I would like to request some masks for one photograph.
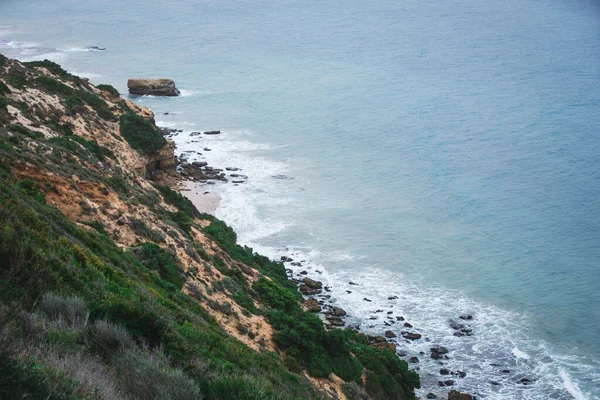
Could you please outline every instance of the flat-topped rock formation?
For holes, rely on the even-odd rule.
[[[169,79],[129,79],[127,84],[130,94],[162,96],[178,96],[180,93],[176,87],[174,81]]]

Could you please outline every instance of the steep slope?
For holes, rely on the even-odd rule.
[[[0,398],[28,398],[169,399],[291,399],[338,398],[413,399],[420,380],[394,353],[369,346],[366,336],[350,330],[325,330],[320,318],[303,310],[296,285],[287,279],[284,266],[237,244],[235,233],[221,221],[197,211],[188,200],[162,183],[176,181],[174,147],[155,126],[152,112],[120,97],[113,87],[102,85],[95,86],[48,61],[21,63],[0,56],[0,354]]]

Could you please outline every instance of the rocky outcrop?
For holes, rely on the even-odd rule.
[[[174,81],[169,79],[129,79],[127,84],[130,94],[162,96],[178,96],[180,93],[176,87]]]
[[[472,400],[473,396],[469,394],[462,393],[455,390],[451,390],[448,394],[448,400]]]
[[[174,154],[175,148],[175,144],[172,140],[168,140],[166,145],[162,148],[155,154],[148,157],[148,161],[146,169],[149,174],[156,170],[165,170],[174,167],[176,163],[176,159]]]
[[[315,299],[311,298],[308,298],[304,303],[304,304],[306,311],[311,312],[319,312],[321,311],[321,307]]]
[[[389,342],[377,342],[369,345],[370,347],[379,348],[377,349],[387,350],[395,354],[396,352],[396,344]]]

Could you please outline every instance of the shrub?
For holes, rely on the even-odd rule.
[[[152,155],[156,153],[167,144],[166,140],[156,127],[150,122],[138,115],[134,114],[125,114],[120,117],[120,133],[134,149],[138,150],[147,155]]]
[[[155,242],[162,243],[165,239],[164,235],[160,232],[152,229],[147,226],[143,221],[135,218],[130,218],[130,225],[135,233],[141,236],[143,236]]]
[[[167,204],[174,205],[177,209],[185,214],[192,219],[196,217],[200,217],[201,213],[199,212],[191,201],[180,193],[174,190],[167,186],[155,185],[156,189],[158,189],[162,196],[164,200]],[[215,217],[210,216],[211,220]]]
[[[270,260],[266,257],[253,252],[252,248],[245,246],[241,246],[237,244],[237,236],[233,229],[224,222],[213,217],[212,216],[211,223],[208,227],[204,228],[204,232],[212,238],[234,259],[240,261],[249,266],[253,266],[262,273],[276,281],[279,285],[288,289],[293,292],[298,299],[299,297],[295,284],[288,279],[286,274],[284,265],[282,263]]]
[[[46,293],[42,298],[41,307],[39,307],[48,320],[60,323],[67,323],[70,328],[76,330],[82,330],[87,324],[89,313],[83,300],[77,297],[67,298],[66,299],[52,293]]]
[[[101,161],[105,161],[106,157],[114,159],[115,157],[113,153],[108,149],[99,145],[94,141],[89,141],[77,135],[68,135],[49,139],[49,142],[55,145],[59,146],[73,154],[74,154],[81,158],[89,158],[92,156]]]
[[[101,356],[104,360],[112,360],[117,356],[125,351],[133,348],[135,343],[126,329],[120,326],[104,320],[100,320],[93,323],[86,332],[86,340],[90,349]]]
[[[39,139],[45,137],[41,133],[33,131],[19,124],[13,124],[8,127],[10,131],[24,135],[33,139]]]
[[[11,91],[6,84],[3,83],[5,82],[0,81],[0,95],[5,94],[10,94],[11,92]]]
[[[116,364],[119,380],[127,393],[136,399],[147,400],[180,400],[199,399],[203,398],[198,387],[183,371],[170,367],[168,359],[160,352],[146,353],[138,351],[128,351],[117,360]]]
[[[41,67],[45,68],[50,72],[55,75],[59,77],[65,78],[71,75],[66,71],[58,64],[49,60],[45,59],[46,60],[40,61],[23,62],[22,64],[29,67]]]
[[[51,368],[43,368],[36,358],[34,357],[27,361],[22,361],[11,358],[8,354],[3,351],[0,354],[0,398],[5,399],[20,399],[24,398],[37,400],[48,399],[75,400],[79,398],[76,392],[77,387],[77,383],[62,374]]]
[[[103,91],[108,93],[111,97],[120,97],[120,94],[118,90],[112,86],[107,84],[98,84],[100,85],[96,85],[96,88]]]
[[[180,266],[178,265],[177,260],[163,249],[155,244],[147,242],[140,246],[130,249],[140,262],[149,269],[157,271],[162,279],[172,283],[174,285],[179,289],[182,287],[185,282],[185,276]]]
[[[97,112],[98,116],[103,119],[109,121],[117,121],[117,116],[109,109],[105,100],[93,93],[84,90],[74,89],[55,79],[45,76],[39,76],[34,81],[37,87],[63,98],[68,109],[72,110],[78,106],[82,106],[86,103]]]

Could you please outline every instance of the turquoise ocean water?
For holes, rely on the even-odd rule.
[[[431,1],[257,1],[99,2],[63,0],[0,1],[0,53],[25,60],[49,58],[96,83],[110,83],[125,94],[127,77],[165,77],[175,79],[184,96],[171,99],[144,97],[135,100],[153,109],[160,125],[185,129],[176,139],[179,150],[196,149],[215,167],[238,166],[249,179],[244,185],[216,185],[209,189],[223,196],[217,215],[235,227],[242,242],[273,257],[290,256],[305,263],[298,268],[332,285],[332,300],[350,312],[349,322],[379,335],[385,330],[385,313],[373,314],[379,308],[404,316],[429,342],[399,344],[411,357],[437,343],[452,349],[446,367],[467,372],[455,387],[491,399],[600,399],[600,5],[594,1],[577,0]],[[455,337],[447,321],[464,313],[473,314],[473,337]],[[440,379],[438,362],[422,357],[419,367],[424,385],[430,388]],[[219,129],[224,133],[193,144],[188,136],[191,131]],[[534,381],[530,386],[516,383],[523,376]],[[107,51],[87,51],[88,46],[106,47]]]

